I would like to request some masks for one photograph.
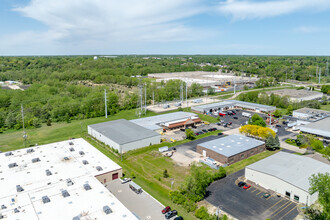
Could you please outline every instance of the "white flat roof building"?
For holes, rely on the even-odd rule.
[[[310,195],[308,191],[310,186],[309,179],[313,174],[330,172],[330,166],[327,164],[308,157],[295,155],[293,154],[283,152],[279,152],[255,163],[250,165],[245,168],[245,177],[249,180],[254,182],[267,189],[269,189],[286,196],[298,202],[310,205],[316,201],[318,197],[318,192]]]
[[[70,220],[105,219],[134,220],[138,219],[113,195],[101,184],[122,177],[122,168],[99,151],[82,138],[60,142],[24,149],[3,153],[0,154],[0,214],[7,219],[51,220],[66,219]]]

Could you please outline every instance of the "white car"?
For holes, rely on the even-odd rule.
[[[123,178],[125,179],[121,179],[121,183],[123,184],[128,182],[132,180],[129,178]]]

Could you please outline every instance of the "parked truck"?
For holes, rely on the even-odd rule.
[[[242,111],[242,116],[245,117],[251,118],[252,117],[251,113],[243,112]]]

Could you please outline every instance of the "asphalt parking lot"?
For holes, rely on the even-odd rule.
[[[110,191],[119,201],[125,205],[128,209],[142,220],[154,220],[165,219],[163,214],[161,212],[164,206],[144,191],[140,194],[137,194],[129,188],[129,183],[122,184],[120,180],[118,179],[107,183],[107,187]]]
[[[246,190],[237,186],[234,181],[239,177],[244,175],[244,169],[243,169],[235,173],[213,183],[207,188],[208,192],[207,191],[206,201],[230,214],[237,219],[252,220],[258,219],[263,220],[269,218],[272,220],[292,220],[298,215],[297,204],[283,197],[277,197],[275,194],[268,198],[263,198],[263,192],[253,186]]]

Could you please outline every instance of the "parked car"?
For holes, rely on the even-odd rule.
[[[204,121],[205,126],[206,125],[209,125],[210,123],[206,121]]]
[[[177,213],[177,211],[175,210],[171,211],[170,211],[165,214],[165,218],[168,219],[169,219],[176,215]]]
[[[223,135],[223,133],[221,132],[219,132],[218,135],[219,136]]]
[[[270,197],[270,194],[268,193],[263,193],[263,197],[266,198]]]
[[[226,123],[222,126],[227,127],[228,127],[228,123]]]
[[[238,183],[238,186],[241,187],[245,185],[246,183],[242,181]]]
[[[203,132],[201,131],[197,132],[194,134],[197,136],[203,134]]]
[[[277,123],[276,127],[279,128],[282,126],[278,124]]]
[[[194,125],[191,127],[195,129],[198,127]]]
[[[182,128],[179,130],[185,132],[186,129],[184,128]]]
[[[203,129],[201,130],[205,133],[209,132],[207,131],[209,130]]]
[[[243,187],[243,189],[248,189],[252,186],[249,184],[245,184]]]
[[[218,129],[216,128],[212,128],[208,129],[208,131],[216,131]]]
[[[221,123],[219,122],[215,123],[219,126],[221,126]]]
[[[121,179],[121,183],[123,184],[128,182],[132,180],[129,178],[123,178],[125,179]]]
[[[232,122],[228,122],[228,125],[232,125]]]
[[[171,210],[170,206],[166,206],[162,211],[162,214],[168,213],[170,210],[171,212]]]
[[[236,116],[234,116],[233,119],[238,119],[238,117]]]
[[[183,220],[183,217],[179,216],[178,215],[175,219],[174,217],[174,220]]]

